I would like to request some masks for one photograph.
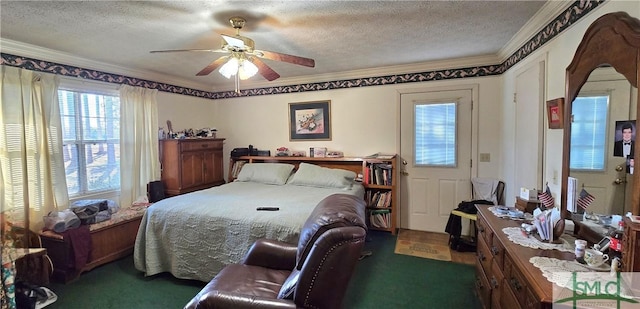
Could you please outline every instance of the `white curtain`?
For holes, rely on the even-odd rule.
[[[120,146],[121,190],[120,205],[125,208],[129,207],[134,201],[142,196],[146,196],[146,186],[151,181],[160,180],[160,168],[158,142],[158,130],[156,90],[124,85],[120,88],[121,117],[120,122]]]
[[[60,79],[55,75],[31,71],[3,65],[0,70],[0,211],[8,221],[21,226],[27,226],[33,231],[39,231],[43,226],[43,216],[55,209],[63,209],[68,207],[68,196],[62,148],[62,129],[57,91]]]

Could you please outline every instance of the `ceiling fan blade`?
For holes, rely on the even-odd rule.
[[[230,36],[223,34],[221,34],[222,37],[227,44],[236,47],[241,48],[245,47],[244,41],[235,37]]]
[[[258,67],[259,71],[259,72],[263,77],[269,81],[272,81],[279,78],[281,76],[261,60],[260,59],[256,57],[252,57],[252,62]]]
[[[195,75],[198,76],[204,76],[209,74],[225,63],[229,58],[230,57],[224,57],[224,56],[215,60]]]
[[[222,49],[181,49],[179,50],[160,50],[150,51],[150,53],[162,53],[181,52],[226,52],[228,52]]]
[[[267,59],[285,62],[310,67],[315,67],[315,62],[313,59],[297,56],[281,53],[269,51],[260,50],[256,50],[254,54],[260,57]]]

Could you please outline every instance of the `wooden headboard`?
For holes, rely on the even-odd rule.
[[[244,161],[248,163],[287,163],[295,165],[296,170],[301,162],[307,163],[329,168],[337,168],[352,171],[358,174],[363,174],[363,158],[357,157],[330,158],[306,157],[286,157],[264,156],[242,156],[237,158],[231,158],[229,166],[228,180],[229,182],[234,180],[233,171],[235,162],[240,161]]]

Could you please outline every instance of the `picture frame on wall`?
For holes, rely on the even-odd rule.
[[[557,98],[555,99],[549,100],[545,103],[547,103],[547,110],[549,126],[549,129],[562,129],[564,126],[564,98]]]
[[[323,101],[316,101],[289,103],[289,123],[290,141],[321,140],[331,140],[331,126],[330,99]]]

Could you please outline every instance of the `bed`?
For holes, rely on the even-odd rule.
[[[236,181],[220,186],[173,197],[160,201],[149,207],[142,219],[136,239],[134,250],[135,267],[149,276],[168,271],[177,278],[199,280],[207,283],[227,264],[239,262],[253,242],[258,238],[265,237],[291,243],[297,243],[302,225],[318,202],[330,194],[343,193],[364,197],[364,187],[353,180],[360,164],[354,161],[340,169],[321,167],[322,161],[315,162],[255,163],[244,164]],[[279,211],[257,211],[256,207],[278,207]]]

